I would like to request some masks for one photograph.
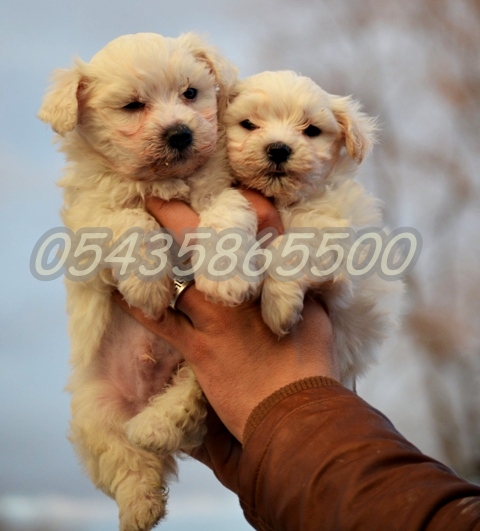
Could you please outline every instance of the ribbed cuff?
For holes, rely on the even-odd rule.
[[[258,425],[271,409],[278,403],[284,399],[298,392],[314,388],[330,386],[342,386],[339,382],[329,377],[315,376],[296,381],[279,389],[260,402],[253,410],[249,416],[244,429],[243,438],[243,447],[247,444],[248,440]]]

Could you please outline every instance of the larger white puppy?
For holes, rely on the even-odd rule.
[[[64,191],[63,222],[74,231],[88,227],[106,227],[112,229],[114,241],[134,226],[147,233],[159,227],[145,209],[144,201],[147,196],[188,201],[201,216],[201,225],[219,230],[235,226],[253,237],[256,231],[255,215],[239,192],[230,189],[231,178],[226,168],[222,137],[216,117],[223,109],[236,78],[236,69],[193,33],[175,39],[153,34],[124,35],[111,42],[87,63],[77,60],[73,68],[55,71],[54,82],[41,107],[38,117],[52,125],[69,163],[60,185]],[[182,360],[169,346],[147,331],[111,303],[111,291],[118,288],[128,302],[143,309],[146,314],[159,317],[172,298],[172,280],[168,275],[148,283],[134,275],[118,278],[111,269],[104,269],[92,279],[80,282],[66,280],[70,321],[72,375],[68,387],[72,394],[71,438],[94,483],[117,501],[120,511],[120,527],[122,531],[149,530],[164,515],[167,479],[176,472],[173,451],[200,443],[203,432],[204,407],[201,392],[189,368],[184,366],[171,377]],[[238,279],[221,283],[205,282],[200,287],[211,296],[231,304],[239,303],[253,292],[255,285]],[[166,392],[151,398],[153,390],[163,383],[168,385]]]
[[[224,118],[227,130],[227,152],[232,171],[242,184],[272,198],[281,215],[285,229],[316,229],[320,231],[382,227],[382,222],[378,202],[353,180],[358,165],[370,149],[374,140],[375,122],[359,110],[361,106],[350,98],[330,95],[308,78],[289,71],[261,73],[239,82]],[[367,278],[348,278],[341,272],[334,276],[301,275],[291,280],[267,276],[262,293],[262,311],[265,322],[281,337],[301,316],[304,295],[307,290],[319,291],[329,308],[335,328],[342,380],[347,382],[364,371],[374,358],[374,352],[395,322],[402,286],[400,281],[388,282],[375,274]],[[278,238],[277,245],[281,245],[285,237]]]

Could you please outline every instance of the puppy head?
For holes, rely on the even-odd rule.
[[[54,71],[52,87],[46,95],[38,116],[47,123],[60,135],[69,139],[64,144],[74,157],[76,149],[100,160],[111,169],[131,178],[147,180],[165,177],[186,177],[201,165],[215,149],[217,138],[217,112],[225,105],[236,79],[236,70],[214,48],[210,47],[194,34],[185,34],[177,38],[168,38],[155,34],[124,35],[112,41],[87,63],[77,60],[72,69]]]
[[[334,169],[346,157],[355,165],[361,162],[374,141],[375,122],[362,113],[358,104],[348,97],[332,96],[324,91],[310,79],[288,71],[261,73],[238,83],[233,98],[224,116],[227,138],[227,150],[231,168],[238,180],[247,186],[261,191],[264,195],[277,198],[287,203],[295,202],[335,175]]]

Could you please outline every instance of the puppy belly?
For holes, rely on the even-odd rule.
[[[166,342],[147,330],[119,308],[114,307],[112,313],[112,320],[102,342],[99,359],[99,373],[114,386],[123,399],[125,406],[129,411],[130,415],[135,415],[145,407],[152,396],[159,394],[169,382],[183,360],[179,353]]]

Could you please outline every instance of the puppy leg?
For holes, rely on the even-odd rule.
[[[130,305],[141,308],[146,315],[153,318],[159,318],[172,299],[173,287],[170,270],[171,264],[167,261],[165,273],[161,278],[150,280],[140,277],[137,272],[133,272],[125,278],[121,277],[117,269],[102,269],[100,273],[101,278],[106,284],[117,285],[119,290]],[[126,233],[133,228],[141,229],[138,238],[144,238],[148,233],[160,228],[155,219],[142,209],[124,209],[118,212],[98,213],[96,218],[90,221],[100,227],[109,227],[113,233],[113,239],[112,244],[118,241]],[[138,241],[136,249],[137,258],[145,259],[145,255],[147,246],[144,239]],[[105,258],[109,257],[110,249],[106,249]]]
[[[212,228],[218,233],[226,229],[239,229],[246,235],[249,242],[256,237],[257,219],[255,213],[241,193],[233,189],[227,189],[216,197],[210,206],[200,217],[200,227]],[[260,283],[258,275],[254,274],[247,279],[240,276],[247,257],[248,246],[243,245],[235,252],[236,262],[232,275],[228,279],[222,280],[220,275],[218,279],[209,278],[201,274],[195,279],[196,287],[212,300],[224,302],[229,305],[237,305],[253,297],[258,294]]]
[[[128,416],[128,409],[118,392],[108,381],[98,378],[92,379],[90,374],[77,372],[75,378],[76,384],[73,390],[72,405],[71,440],[74,444],[95,485],[118,502],[120,518],[120,531],[149,531],[165,514],[167,478],[175,474],[175,462],[171,456],[165,458],[143,450],[130,444],[124,432],[124,423]]]
[[[129,439],[132,443],[146,449],[167,455],[181,449],[193,448],[201,444],[205,431],[203,422],[206,415],[205,405],[202,392],[190,367],[184,365],[176,374],[172,384],[164,393],[153,398],[144,410],[126,423],[126,432]]]
[[[146,316],[156,319],[160,317],[168,306],[173,296],[173,283],[171,277],[165,276],[151,282],[140,279],[132,273],[128,279],[118,282],[118,288],[125,299],[131,306],[140,307]]]
[[[303,307],[304,295],[307,289],[307,282],[303,279],[288,281],[281,281],[269,276],[264,282],[263,286],[261,299],[262,315],[264,321],[270,328],[275,333],[280,337],[284,335],[300,320]]]

